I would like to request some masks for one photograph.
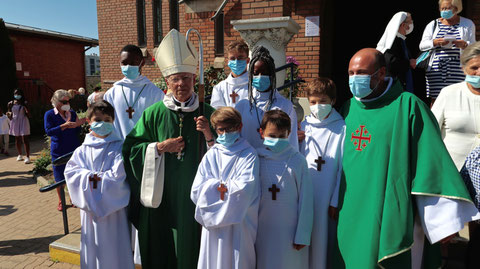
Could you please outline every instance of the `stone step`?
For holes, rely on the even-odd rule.
[[[62,237],[49,245],[50,258],[54,261],[62,262],[76,265],[80,265],[80,238],[81,236],[80,231],[76,231]]]

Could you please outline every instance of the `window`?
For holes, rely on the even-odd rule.
[[[146,32],[145,5],[145,0],[137,0],[136,5],[137,3],[137,32],[138,46],[141,47],[145,47],[147,42]]]
[[[219,14],[218,14],[214,21],[214,40],[215,56],[218,56],[223,57],[224,55],[224,15],[223,11]]]
[[[179,30],[179,11],[178,0],[169,0],[170,6],[170,29],[174,29]]]
[[[95,59],[91,58],[89,59],[90,61],[90,75],[93,75],[94,74],[96,70],[95,65]]]
[[[153,0],[153,21],[154,41],[154,46],[158,46],[160,43],[163,37],[162,26],[162,0]]]

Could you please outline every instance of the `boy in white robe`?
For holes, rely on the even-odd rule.
[[[314,198],[314,218],[312,236],[312,241],[310,247],[310,257],[309,268],[314,269],[327,268],[328,249],[333,243],[328,240],[336,237],[336,228],[333,222],[336,214],[338,202],[338,193],[342,171],[343,143],[345,135],[345,122],[338,112],[332,107],[336,99],[336,88],[334,82],[327,78],[318,78],[307,85],[306,90],[309,103],[312,114],[306,117],[301,124],[301,129],[305,134],[305,140],[300,143],[300,151],[306,158],[313,186]]]
[[[134,268],[129,229],[125,207],[128,205],[130,194],[129,186],[125,180],[126,176],[121,153],[123,140],[113,132],[114,108],[107,102],[102,100],[91,105],[87,111],[87,119],[89,120],[91,132],[87,135],[83,144],[75,150],[65,169],[65,177],[72,203],[81,209],[81,246],[80,250],[81,268]]]
[[[104,94],[103,99],[110,103],[115,108],[115,113],[114,128],[118,136],[124,139],[128,135],[142,115],[144,110],[157,102],[162,101],[165,95],[163,91],[157,87],[147,78],[141,74],[141,70],[144,64],[143,54],[140,48],[134,45],[129,44],[122,48],[120,55],[120,64],[122,73],[124,77],[122,80],[115,82],[113,87]],[[132,224],[132,241],[135,252],[134,259],[136,264],[141,264],[140,253],[137,236],[138,232]]]
[[[242,115],[243,125],[241,136],[247,140],[255,149],[263,146],[263,141],[259,132],[261,122],[265,112],[272,110],[282,110],[290,116],[291,122],[291,130],[298,130],[297,115],[290,100],[282,96],[276,89],[276,82],[275,63],[268,50],[262,46],[256,46],[252,52],[252,59],[249,65],[249,83],[248,87],[249,95],[248,99],[241,100],[235,107]],[[298,151],[298,141],[297,132],[291,132],[288,138],[292,147]]]
[[[133,128],[145,109],[157,102],[163,100],[165,93],[157,87],[147,78],[140,73],[144,63],[143,55],[139,47],[132,45],[127,45],[121,50],[120,57],[120,65],[124,78],[119,81],[115,82],[113,87],[104,94],[103,99],[110,103],[115,109],[115,113],[114,128],[120,138],[124,139]]]
[[[248,98],[248,77],[247,67],[250,61],[248,45],[243,41],[234,41],[227,46],[228,65],[231,70],[231,72],[227,78],[215,86],[212,91],[212,95],[210,105],[217,109],[224,106],[234,107],[241,100]]]
[[[234,109],[230,107],[222,107],[214,112],[211,117],[211,122],[218,135],[217,142],[206,154],[201,162],[192,186],[191,199],[196,204],[195,219],[203,226],[202,231],[200,252],[198,264],[198,269],[225,269],[229,268],[242,269],[255,268],[255,252],[254,245],[256,237],[258,217],[258,209],[260,197],[259,170],[259,162],[256,151],[239,134],[242,127],[241,115]]]
[[[261,196],[259,212],[259,220],[256,243],[257,263],[257,268],[293,269],[308,268],[309,254],[308,246],[310,242],[313,223],[313,195],[312,184],[305,157],[291,146],[288,139],[291,125],[289,116],[285,112],[278,110],[267,111],[262,121],[260,132],[264,141],[265,147],[257,149],[260,160],[260,170]]]

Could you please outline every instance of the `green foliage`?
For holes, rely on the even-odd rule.
[[[81,144],[82,144],[85,138],[86,134],[87,134],[91,131],[89,129],[89,125],[86,121],[81,127],[81,130],[79,136],[79,140]],[[87,113],[86,111],[81,111],[77,112],[77,118],[82,119],[80,118],[85,118]]]
[[[211,96],[213,89],[213,87],[219,83],[223,80],[227,78],[227,74],[225,73],[223,69],[216,69],[212,67],[214,66],[209,66],[204,72],[205,95],[206,96]],[[194,86],[195,92],[198,92],[199,79],[197,76],[195,87]]]
[[[33,171],[34,174],[40,175],[44,175],[49,173],[50,171],[48,167],[52,163],[51,158],[50,151],[47,147],[41,151],[39,155],[33,162],[34,166]]]

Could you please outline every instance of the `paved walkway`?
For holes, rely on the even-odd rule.
[[[79,266],[52,261],[49,257],[49,244],[64,235],[62,216],[61,212],[57,211],[58,200],[56,190],[41,194],[32,174],[33,164],[26,164],[16,161],[15,147],[11,146],[9,150],[11,156],[7,158],[3,155],[0,156],[0,269],[19,268],[79,268]],[[79,210],[75,208],[67,208],[70,233],[80,229],[80,221]],[[31,159],[34,160],[38,153],[45,145],[42,138],[31,138]],[[66,197],[68,205],[70,200]]]

